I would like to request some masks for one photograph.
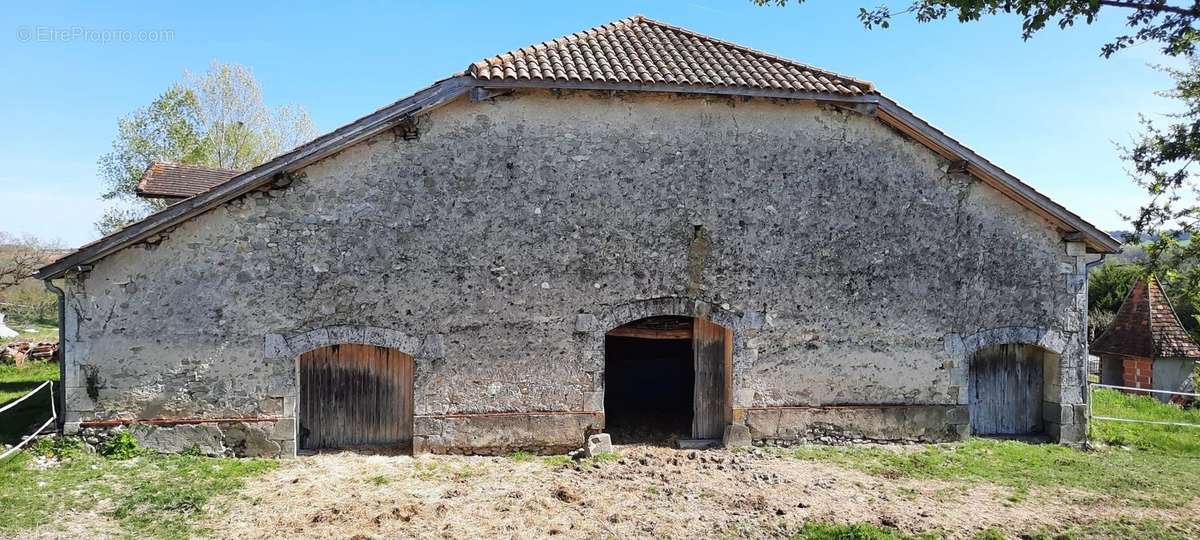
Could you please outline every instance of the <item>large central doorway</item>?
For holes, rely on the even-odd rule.
[[[605,409],[606,429],[617,444],[642,442],[665,443],[693,439],[720,439],[728,422],[729,398],[729,369],[732,333],[725,327],[706,321],[688,317],[665,316],[643,319],[615,328],[605,336]]]

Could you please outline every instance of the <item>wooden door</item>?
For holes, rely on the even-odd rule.
[[[697,318],[693,320],[694,390],[693,439],[718,439],[723,437],[725,427],[729,420],[729,412],[731,404],[731,377],[732,331],[720,325]]]
[[[1040,348],[1026,345],[1009,344],[982,349],[974,355],[970,367],[969,394],[970,402],[969,406],[972,432],[978,435],[1014,435],[1038,433],[1042,431],[1043,367],[1044,353]]]
[[[413,428],[413,361],[411,356],[392,349],[368,345],[345,344],[325,347],[302,354],[299,358],[300,387],[299,420],[300,447],[306,449],[340,448],[374,446],[407,448],[411,445]]]

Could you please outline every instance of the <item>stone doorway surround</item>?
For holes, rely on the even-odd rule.
[[[767,323],[766,314],[757,311],[736,312],[726,304],[718,304],[696,299],[681,297],[659,297],[606,306],[594,313],[580,313],[576,315],[575,331],[585,341],[582,353],[586,370],[592,374],[593,390],[585,395],[584,410],[602,413],[604,401],[605,336],[612,329],[646,318],[669,316],[689,317],[712,322],[733,330],[732,376],[733,400],[732,424],[745,424],[745,409],[753,404],[753,390],[737,390],[745,387],[744,381],[757,356],[757,345],[754,339]]]
[[[431,362],[444,358],[446,354],[445,336],[441,334],[433,334],[416,336],[392,329],[372,326],[350,325],[339,325],[306,330],[298,330],[286,333],[273,333],[265,335],[264,356],[269,361],[292,361],[295,367],[289,380],[272,381],[270,397],[283,398],[282,419],[288,423],[292,431],[290,449],[294,455],[298,433],[299,364],[295,360],[302,354],[328,345],[349,344],[370,345],[398,350],[412,356],[414,364],[414,387],[420,389],[429,371],[428,367]]]

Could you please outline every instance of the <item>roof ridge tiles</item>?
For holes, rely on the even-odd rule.
[[[515,67],[544,54],[559,57],[564,65],[563,74],[552,73],[544,80],[623,82],[622,73],[638,72],[637,81],[647,84],[673,84],[788,91],[809,88],[832,94],[855,95],[876,92],[870,82],[843,75],[652,19],[643,15],[636,15],[496,55],[471,64],[466,72],[477,79],[526,80]],[[811,79],[800,84],[791,81],[796,78]]]
[[[870,92],[875,90],[874,84],[870,81],[836,73],[826,69],[749,47],[703,34],[692,30],[646,17],[642,17],[642,21],[691,35],[698,38],[728,46],[736,50],[787,64],[791,64],[837,77],[859,85],[865,86],[864,91]]]

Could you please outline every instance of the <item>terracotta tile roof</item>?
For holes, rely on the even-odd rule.
[[[1091,346],[1092,352],[1153,358],[1200,358],[1200,346],[1190,336],[1180,322],[1170,302],[1157,279],[1150,278],[1146,280],[1139,280],[1130,291],[1111,325]]]
[[[241,171],[194,165],[189,165],[160,162],[154,162],[147,169],[137,187],[138,196],[153,198],[186,198],[208,190],[242,173]]]
[[[476,62],[469,67],[468,74],[479,80],[540,80],[545,81],[662,84],[760,89],[765,90],[850,95],[874,93],[872,83],[837,74],[652,20],[639,15]]]

